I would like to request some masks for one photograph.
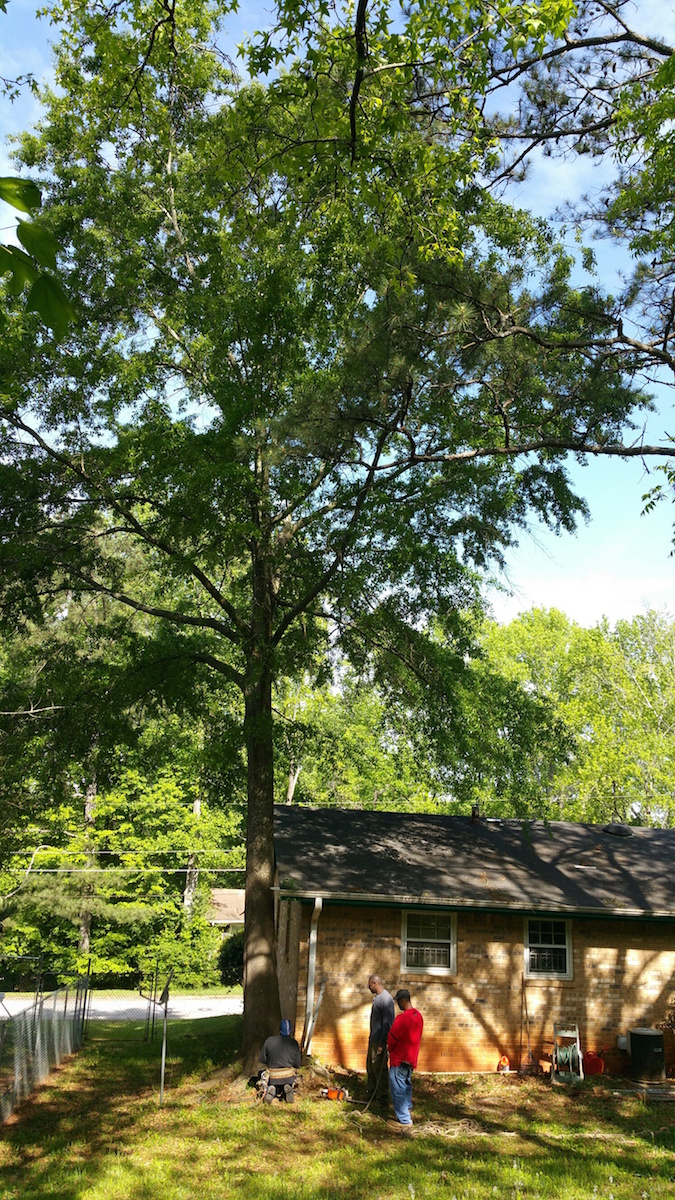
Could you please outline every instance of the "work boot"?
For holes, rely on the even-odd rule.
[[[286,1103],[294,1103],[295,1098],[293,1085],[288,1084],[284,1084],[284,1096]]]
[[[276,1096],[276,1087],[273,1085],[269,1085],[267,1089],[262,1102],[271,1104]]]
[[[411,1132],[413,1127],[412,1123],[408,1124],[404,1124],[395,1119],[388,1119],[386,1123],[388,1128],[400,1133],[407,1134]]]

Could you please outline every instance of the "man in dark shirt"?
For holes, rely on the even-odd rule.
[[[296,1071],[301,1067],[301,1052],[297,1040],[291,1036],[291,1022],[287,1019],[282,1019],[280,1026],[280,1033],[267,1038],[260,1053],[259,1060],[265,1067],[268,1077],[268,1082],[263,1099],[265,1103],[272,1103],[276,1095],[290,1104],[294,1102],[294,1089],[296,1082]]]
[[[395,1016],[394,1002],[389,992],[385,989],[381,977],[372,974],[368,980],[368,987],[373,997],[370,1020],[370,1029],[367,1053],[367,1088],[369,1097],[386,1100],[387,1095],[387,1037]]]

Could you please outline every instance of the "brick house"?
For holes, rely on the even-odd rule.
[[[426,1020],[419,1069],[443,1071],[494,1071],[502,1053],[517,1067],[527,1049],[526,998],[534,1057],[545,1055],[556,1022],[579,1024],[583,1050],[610,1048],[605,1057],[610,1070],[626,1069],[627,1057],[616,1041],[631,1028],[655,1025],[675,1002],[675,830],[483,819],[458,816],[277,806],[275,817],[278,957],[282,1011],[296,1021],[297,1037],[307,1025],[325,983],[310,1050],[327,1062],[362,1070],[369,1023],[368,975],[378,973],[391,992],[406,985]],[[671,1038],[666,1038],[667,1063],[675,1066]]]

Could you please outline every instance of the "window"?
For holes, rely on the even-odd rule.
[[[572,979],[572,955],[570,925],[569,921],[544,918],[527,918],[525,922],[525,973],[527,977],[543,977],[565,979]]]
[[[402,928],[401,969],[403,973],[448,974],[456,974],[456,918],[454,914],[431,912],[410,911],[403,914]]]

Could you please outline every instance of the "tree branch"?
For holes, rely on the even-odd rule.
[[[19,416],[6,416],[7,421],[31,437],[52,460],[58,462],[77,477],[80,481],[102,498],[107,505],[129,523],[132,533],[148,545],[160,551],[169,558],[176,559],[181,557],[173,547],[162,539],[154,537],[133,514],[129,512],[113,493],[90,477],[84,468],[83,459],[79,464],[51,445],[33,428],[24,422]],[[248,632],[246,626],[235,608],[196,564],[188,561],[186,565],[188,573],[202,586],[207,593],[231,620],[236,632],[223,623],[218,623],[219,630],[236,643]]]
[[[354,33],[357,56],[357,67],[349,107],[349,112],[351,143],[351,160],[353,164],[356,159],[356,142],[357,138],[356,119],[356,113],[359,95],[365,72],[365,66],[368,56],[366,21],[366,16],[368,0],[358,0],[358,4],[355,21],[355,29]]]
[[[362,509],[375,481],[378,466],[388,439],[405,415],[410,403],[412,388],[412,381],[410,381],[405,402],[399,409],[391,421],[384,426],[377,441],[374,454],[362,486],[356,497],[351,516],[332,561],[313,586],[287,613],[281,622],[273,637],[273,645],[277,646],[282,639],[286,631],[296,618],[301,615],[316,597],[320,594],[335,575],[341,563],[352,536]]]
[[[197,617],[177,611],[143,603],[124,593],[104,584],[81,571],[74,571],[73,576],[77,579],[89,590],[108,596],[126,607],[143,614],[167,620],[174,624],[194,628],[211,629],[236,645],[240,645],[240,640],[226,624],[211,617]]]

